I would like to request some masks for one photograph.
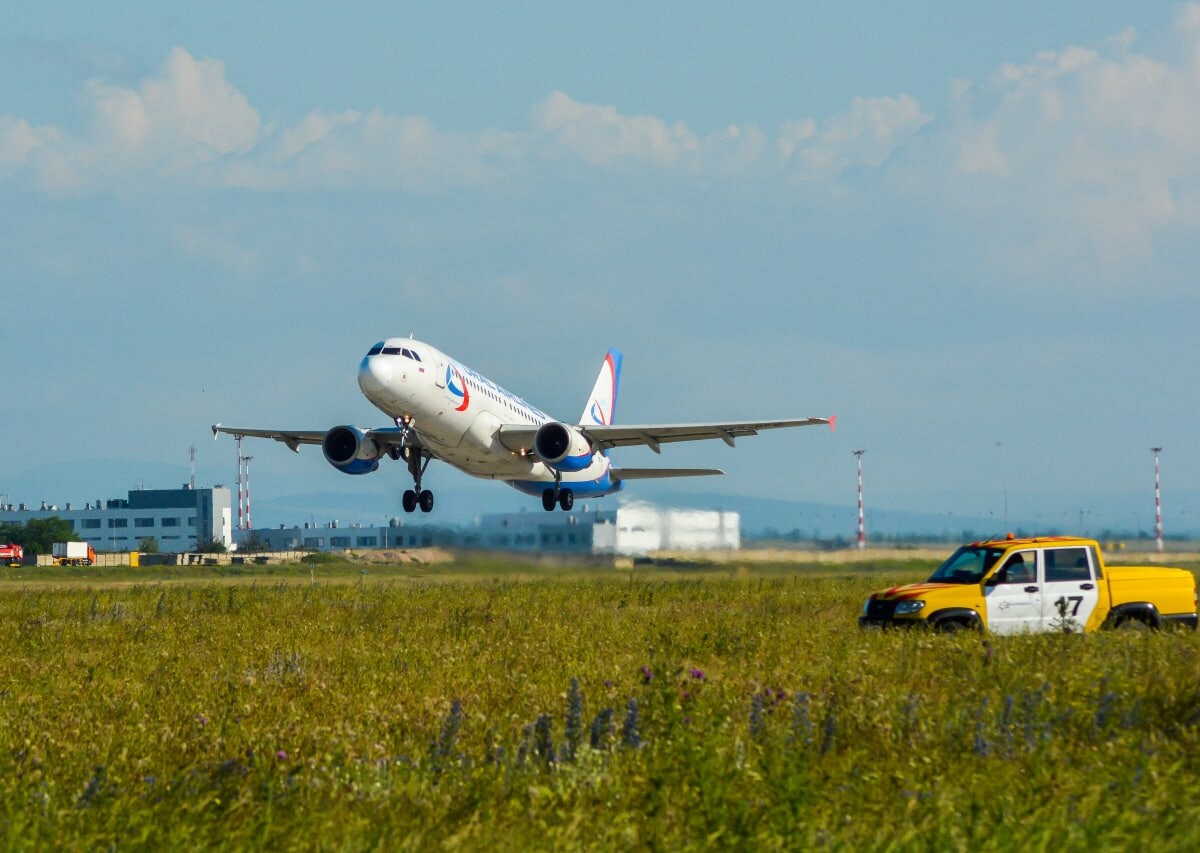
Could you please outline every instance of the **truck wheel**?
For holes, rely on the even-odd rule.
[[[1144,619],[1133,615],[1123,617],[1116,624],[1115,629],[1132,632],[1146,632],[1152,630],[1152,626]]]
[[[937,623],[934,628],[941,633],[953,633],[972,630],[973,626],[962,620],[958,619],[947,619]]]

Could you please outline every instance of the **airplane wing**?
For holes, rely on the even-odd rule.
[[[598,452],[613,447],[639,445],[646,445],[657,453],[661,452],[660,445],[664,443],[712,439],[720,439],[732,447],[736,438],[757,435],[761,430],[826,424],[833,425],[835,419],[811,417],[802,419],[666,425],[573,425],[575,429],[584,435]],[[531,448],[538,428],[534,425],[505,425],[500,427],[498,438],[504,445],[515,451]]]
[[[618,468],[610,468],[610,476],[613,481],[698,476],[723,475],[725,471],[718,469],[680,468],[676,469]]]
[[[216,424],[212,426],[214,437],[221,433],[244,437],[269,438],[281,442],[297,453],[300,445],[320,445],[328,430],[270,430],[228,427]],[[400,447],[418,448],[422,446],[419,438],[414,431],[409,430],[407,436],[403,436],[403,430],[397,426],[373,429],[360,429],[363,433],[383,448]]]

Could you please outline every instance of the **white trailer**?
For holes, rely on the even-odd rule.
[[[56,542],[52,544],[52,554],[54,561],[57,565],[91,565],[95,560],[95,553],[92,547],[86,542],[71,541],[73,542]]]

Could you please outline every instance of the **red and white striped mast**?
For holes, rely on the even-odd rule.
[[[250,496],[250,462],[253,457],[247,456],[243,459],[245,464],[244,471],[244,475],[245,483],[244,487],[245,507],[245,530],[252,530]]]
[[[237,487],[237,507],[238,511],[237,528],[239,530],[243,529],[243,476],[242,478],[243,465],[242,444],[243,436],[239,435],[235,435],[235,440],[238,466],[236,483]]]
[[[250,468],[249,463],[253,457],[244,456],[242,452],[242,444],[243,436],[235,435],[238,463],[237,485],[238,517],[237,530],[251,530],[250,499]]]
[[[1163,552],[1163,534],[1160,493],[1159,462],[1159,455],[1163,449],[1161,446],[1150,448],[1154,454],[1155,476],[1155,485],[1154,489],[1155,497],[1155,523],[1156,545],[1157,551]]]
[[[865,548],[865,532],[863,500],[862,457],[866,451],[862,449],[851,451],[857,460],[857,501],[858,517],[857,540],[857,547],[861,549]]]

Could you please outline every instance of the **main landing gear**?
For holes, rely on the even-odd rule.
[[[432,511],[434,504],[434,497],[431,491],[422,489],[421,484],[422,476],[432,457],[428,451],[411,448],[405,448],[402,452],[408,464],[408,468],[414,480],[414,489],[406,490],[402,497],[402,507],[406,513],[413,513],[418,506],[424,514]]]
[[[565,511],[571,511],[574,501],[574,495],[572,489],[560,487],[560,475],[556,473],[554,488],[546,488],[542,494],[542,504],[545,511],[554,511],[556,503]]]

